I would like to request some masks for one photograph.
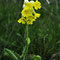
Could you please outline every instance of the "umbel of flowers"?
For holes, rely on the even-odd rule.
[[[36,2],[32,1],[25,0],[23,6],[23,10],[21,12],[22,16],[21,17],[18,21],[18,23],[26,24],[24,23],[29,24],[33,24],[34,21],[36,21],[36,19],[40,17],[40,14],[35,12],[35,10],[37,10],[41,8],[41,4],[38,0],[34,1]]]

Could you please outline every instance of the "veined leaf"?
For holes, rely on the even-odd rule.
[[[4,55],[10,56],[13,60],[18,60],[18,57],[13,53],[14,52],[6,48],[4,50]]]

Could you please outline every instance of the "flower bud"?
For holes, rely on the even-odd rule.
[[[28,3],[29,1],[28,0],[24,0],[24,3]]]
[[[29,1],[33,4],[35,2],[33,1]]]

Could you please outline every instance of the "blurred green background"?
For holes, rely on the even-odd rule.
[[[39,10],[35,12],[37,12],[41,14],[41,16],[36,22],[35,21],[33,25],[29,25],[29,35],[31,39],[31,43],[29,49],[29,55],[35,54],[36,55],[40,55],[42,58],[42,60],[55,60],[53,59],[58,60],[60,60],[60,0],[49,0],[50,4],[47,4],[49,3],[45,0],[38,0],[41,2],[42,6],[43,7]],[[23,8],[22,9],[23,1],[25,0],[0,0],[0,60],[11,60],[10,58],[6,59],[8,58],[4,56],[4,48],[7,48],[16,52],[21,55],[23,48],[25,45],[26,40],[25,42],[26,35],[25,37],[26,33],[25,35],[26,27],[25,29],[26,25],[19,24],[17,21],[21,16],[21,15],[20,11],[21,12]]]

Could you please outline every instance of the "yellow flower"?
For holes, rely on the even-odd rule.
[[[33,4],[29,2],[26,4],[26,8],[32,9],[33,8]]]
[[[21,11],[22,17],[17,21],[20,23],[25,24],[25,23],[29,24],[33,24],[34,21],[36,21],[36,19],[40,17],[40,14],[35,12],[34,8],[37,10],[41,8],[41,4],[38,0],[34,1],[36,2],[32,1],[25,0],[24,5],[23,3],[23,8],[22,13]]]
[[[22,17],[18,20],[18,24],[19,23],[25,24],[25,19],[26,18]]]
[[[25,17],[32,16],[31,10],[30,9],[25,7],[22,11],[21,13],[23,14],[21,15]]]
[[[40,17],[40,14],[38,13],[34,13],[34,15],[35,19]]]
[[[33,20],[34,22],[35,20],[34,16],[31,16],[27,17],[27,21],[26,19],[27,24],[33,24]]]
[[[35,3],[34,1],[34,8],[37,10],[41,8],[41,3],[37,0],[36,1]]]
[[[33,24],[33,21],[27,21],[27,24]]]

